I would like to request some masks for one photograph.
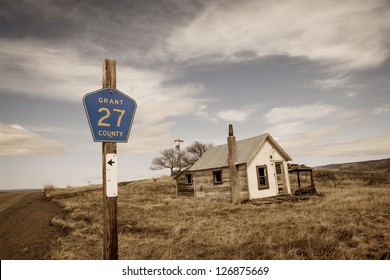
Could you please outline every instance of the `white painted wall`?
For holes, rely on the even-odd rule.
[[[248,177],[248,187],[250,199],[254,199],[274,196],[278,195],[277,182],[276,184],[275,168],[274,161],[283,161],[284,173],[286,177],[286,186],[289,194],[291,192],[288,174],[287,164],[284,159],[278,151],[266,140],[257,152],[253,159],[248,163],[248,167],[247,171]],[[267,167],[269,189],[261,190],[258,189],[258,185],[257,174],[256,166],[260,166],[265,164]],[[272,154],[272,160],[270,157]]]
[[[286,179],[286,185],[288,193],[289,194],[291,195],[291,187],[289,177],[287,162],[285,160],[283,164],[284,168],[284,172]]]

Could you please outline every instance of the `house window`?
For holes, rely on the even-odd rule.
[[[265,166],[257,166],[256,169],[257,169],[258,187],[259,190],[266,189],[270,188],[269,187],[267,171],[267,167]]]
[[[213,171],[213,180],[214,184],[222,184],[222,170],[217,170],[219,171]]]
[[[191,185],[192,183],[192,174],[185,174],[185,184]]]

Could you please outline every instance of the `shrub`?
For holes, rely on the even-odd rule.
[[[55,190],[55,186],[52,184],[48,184],[44,185],[43,195],[47,198],[51,197],[51,195],[54,191]]]

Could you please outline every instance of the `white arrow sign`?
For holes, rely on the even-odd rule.
[[[117,179],[118,175],[117,168],[117,155],[115,154],[107,154],[106,157],[106,184],[107,188],[106,189],[106,193],[107,197],[114,197],[118,196],[118,184]]]

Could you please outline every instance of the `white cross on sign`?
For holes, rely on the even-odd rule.
[[[107,188],[106,189],[106,193],[107,197],[114,197],[118,196],[118,190],[117,173],[118,175],[117,168],[117,155],[115,154],[107,154],[106,157],[106,184]]]

